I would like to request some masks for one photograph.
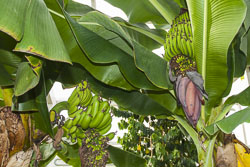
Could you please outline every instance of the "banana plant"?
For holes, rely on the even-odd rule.
[[[0,0],[0,57],[0,84],[3,91],[0,100],[4,100],[3,105],[12,105],[12,110],[22,113],[32,112],[32,117],[37,128],[48,134],[53,138],[55,129],[52,129],[49,119],[46,97],[55,81],[61,82],[65,88],[72,87],[87,79],[91,86],[92,91],[116,102],[120,108],[131,111],[140,115],[153,115],[157,117],[168,119],[175,119],[186,131],[191,137],[197,149],[199,164],[206,167],[215,166],[214,153],[218,147],[223,146],[224,134],[231,133],[236,126],[244,122],[248,122],[250,113],[248,108],[229,117],[225,118],[233,104],[239,102],[248,107],[249,102],[243,102],[247,97],[249,93],[248,89],[222,103],[222,98],[228,95],[231,89],[233,79],[242,75],[249,59],[248,52],[249,7],[249,1],[235,0],[230,1],[222,0],[213,1],[209,0],[197,1],[185,0],[171,0],[167,1],[159,0],[127,0],[123,1],[105,0],[113,5],[120,8],[128,15],[129,21],[125,21],[120,18],[111,18],[100,12],[88,6],[71,1],[53,0],[22,1],[14,0],[10,2],[6,0]],[[170,27],[174,20],[181,12],[183,7],[188,11],[192,27],[194,60],[197,65],[197,71],[204,80],[204,88],[208,95],[208,99],[201,108],[201,116],[197,124],[190,125],[181,106],[179,106],[169,74],[169,62],[153,53],[152,50],[165,44],[166,33],[165,29]],[[141,159],[133,161],[125,162],[118,155],[119,150],[110,147],[111,159],[118,166],[133,166],[129,162],[145,164]],[[62,159],[75,166],[79,166],[71,155],[75,148],[67,147],[65,153],[56,152]],[[146,24],[149,20],[156,28],[151,30]],[[133,155],[123,152],[119,153],[132,159]]]

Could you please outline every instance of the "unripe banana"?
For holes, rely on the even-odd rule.
[[[99,104],[100,104],[99,100],[94,100],[96,101],[93,101],[92,107],[93,105],[91,114],[93,117],[94,118],[98,112],[99,108]]]
[[[74,143],[76,142],[76,136],[77,135],[73,134],[71,136],[71,142]]]
[[[107,133],[111,128],[112,125],[110,123],[107,127],[99,131],[100,134],[103,135]]]
[[[74,134],[72,133],[76,132],[77,128],[77,126],[72,126],[69,131],[70,134]]]
[[[77,137],[77,142],[79,147],[82,147],[82,139],[78,138]]]
[[[89,105],[86,112],[87,116],[89,114],[91,114],[92,108],[93,108],[91,104],[90,107]]]
[[[81,113],[79,114],[78,114],[74,117],[72,125],[74,126],[77,125],[77,124],[79,121],[81,117]]]
[[[69,98],[68,97],[68,102],[72,103],[77,95],[79,90],[80,90],[79,84],[73,91]]]
[[[112,120],[113,119],[109,119],[107,123],[106,121],[106,124],[99,128],[97,128],[97,131],[100,131],[104,129],[111,124]]]
[[[89,114],[87,114],[84,118],[80,124],[82,128],[83,129],[87,129],[88,128],[92,118],[93,117]]]
[[[99,111],[97,114],[90,123],[89,126],[90,128],[94,128],[98,126],[101,122],[104,116],[104,111]]]
[[[94,95],[96,96],[93,96],[91,103],[92,105],[94,101],[99,100],[99,96],[98,95]]]
[[[76,112],[77,110],[78,112],[78,106],[69,106],[68,113],[70,115]]]
[[[68,119],[65,123],[64,126],[68,129],[70,129],[72,126],[73,120],[72,119]]]
[[[106,113],[103,118],[101,122],[101,123],[96,127],[100,129],[100,128],[104,127],[107,123],[108,122],[111,120],[112,122],[112,118],[110,114],[111,113]]]
[[[111,140],[115,137],[115,133],[113,132],[110,133],[105,136],[109,138],[109,140]]]
[[[108,101],[103,101],[100,103],[99,110],[100,111],[106,111],[108,109],[109,105]]]
[[[79,91],[76,95],[77,96],[73,96],[75,97],[71,100],[73,101],[68,101],[70,107],[71,106],[75,106],[79,105],[80,101],[79,95]]]
[[[78,110],[72,114],[69,114],[69,117],[73,118],[78,115],[82,112],[82,109],[80,109]]]

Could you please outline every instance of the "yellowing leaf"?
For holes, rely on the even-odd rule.
[[[237,156],[238,163],[238,167],[248,167],[250,163],[250,154],[246,153],[246,152],[245,148],[241,145],[237,143],[235,144],[235,148]]]

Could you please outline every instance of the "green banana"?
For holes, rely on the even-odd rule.
[[[76,142],[76,134],[72,134],[71,137],[71,142],[74,143]]]
[[[90,128],[94,128],[98,126],[101,122],[104,116],[104,111],[99,111],[90,123],[89,126]]]
[[[82,140],[79,138],[77,138],[77,142],[79,147],[82,147]]]
[[[80,125],[82,121],[86,115],[86,111],[85,111],[81,114],[80,119],[77,124],[78,125]]]
[[[71,114],[68,114],[69,117],[73,118],[78,115],[82,112],[82,109],[80,109],[75,112]]]
[[[68,110],[68,113],[69,115],[75,113],[77,110],[78,112],[78,106],[70,106]]]
[[[99,131],[100,134],[103,135],[107,133],[111,128],[112,125],[110,123],[107,127]]]
[[[72,134],[77,130],[77,126],[72,126],[69,131],[70,134]]]
[[[181,40],[184,53],[182,54],[187,55],[188,55],[188,52],[186,44],[186,41],[183,37]]]
[[[80,90],[79,84],[73,91],[69,98],[68,97],[68,102],[72,103],[77,95],[79,90]]]
[[[99,100],[99,96],[98,95],[94,95],[96,96],[93,96],[91,103],[92,105],[94,101]]]
[[[190,57],[193,57],[192,48],[191,41],[189,40],[187,40],[186,43],[188,51]]]
[[[91,105],[89,106],[88,107],[86,112],[87,116],[89,113],[90,115],[93,107],[92,105]]]
[[[72,125],[74,126],[77,125],[80,119],[82,114],[80,114],[82,113],[78,114],[74,117]]]
[[[100,129],[100,128],[104,127],[107,123],[108,122],[111,120],[112,122],[112,118],[110,114],[111,113],[106,113],[103,118],[101,122],[101,123],[96,127]]]
[[[99,100],[94,100],[96,101],[93,101],[92,107],[93,105],[91,114],[93,117],[94,118],[95,117],[99,110],[99,104],[100,104]]]
[[[108,109],[109,105],[108,101],[103,101],[100,103],[99,110],[100,111],[106,111]]]
[[[92,96],[91,92],[87,87],[84,91],[84,96],[81,101],[80,103],[82,107],[83,106],[86,107],[88,102],[89,102]]]
[[[72,101],[68,101],[70,107],[71,106],[75,106],[79,105],[80,102],[79,93],[78,91],[75,97],[74,95],[74,99],[73,97]]]
[[[70,129],[73,125],[73,120],[72,119],[68,119],[65,123],[64,126],[68,129]]]
[[[105,136],[109,138],[109,140],[112,140],[115,136],[115,132],[112,132],[108,134]]]
[[[108,126],[109,126],[110,123],[111,125],[112,119],[109,119],[108,122],[105,122],[107,123],[102,126],[103,127],[97,128],[97,131],[100,131],[104,129]]]
[[[83,129],[87,129],[88,128],[92,118],[93,117],[89,114],[87,114],[82,121],[81,123],[80,121],[80,124],[82,128]]]

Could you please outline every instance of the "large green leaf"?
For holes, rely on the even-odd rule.
[[[224,104],[224,106],[229,105],[236,104],[234,103],[239,103],[241,105],[246,106],[250,106],[250,87],[247,88],[240,93],[236,95],[234,95],[228,98]]]
[[[118,66],[115,64],[110,64],[106,65],[98,64],[91,62],[84,54],[81,50],[74,37],[71,31],[69,26],[64,18],[60,17],[59,15],[53,14],[53,17],[61,35],[67,49],[70,55],[73,62],[79,63],[83,66],[97,79],[109,85],[121,88],[127,90],[131,90],[136,89],[132,86],[131,86],[121,73]]]
[[[123,150],[116,147],[110,146],[108,148],[108,153],[109,151],[110,158],[113,164],[117,167],[133,167],[131,166],[138,167],[145,167],[146,165],[146,160],[140,157],[139,156],[129,152]]]
[[[226,0],[217,0],[215,1],[211,0],[199,1],[187,0],[187,3],[191,19],[193,34],[194,50],[195,56],[197,63],[198,70],[202,75],[205,81],[205,88],[209,96],[209,100],[206,106],[210,108],[220,103],[222,95],[227,87],[228,82],[227,75],[228,68],[227,67],[227,51],[231,42],[238,31],[242,23],[246,13],[246,7],[243,1],[241,0],[230,1]],[[209,115],[209,111],[206,113]]]
[[[239,111],[231,115],[226,118],[222,119],[222,120],[215,123],[207,127],[205,130],[211,135],[215,134],[218,130],[220,130],[227,134],[233,133],[231,132],[239,125],[245,122],[246,122],[250,123],[250,107],[247,108],[243,110]]]
[[[43,0],[38,0],[34,1],[30,1],[30,4],[27,10],[27,14],[25,18],[17,21],[18,22],[25,22],[24,29],[24,34],[21,42],[17,44],[14,50],[16,51],[30,53],[50,60],[71,63],[71,61],[63,42],[52,18]]]
[[[127,15],[131,23],[145,23],[149,21],[160,24],[166,24],[166,20],[164,18],[157,9],[155,9],[153,5],[147,0],[125,0],[121,1],[113,0],[105,0],[114,6],[119,8],[124,11]],[[173,19],[170,20],[173,20],[175,16],[179,14],[180,9],[178,5],[172,0],[165,1],[163,0],[159,0],[159,2],[163,8],[167,11],[168,11],[168,15]]]
[[[136,67],[143,71],[147,77],[152,83],[158,87],[167,89],[171,84],[168,78],[167,63],[167,62],[149,50],[138,43],[134,41],[132,41],[130,37],[123,30],[118,24],[110,19],[106,16],[98,12],[90,12],[82,17],[79,21],[80,22],[91,22],[100,24],[110,31],[113,32],[126,41],[127,42],[122,45],[125,45],[125,49],[117,40],[113,44],[122,49],[132,56],[136,57],[135,58]],[[92,27],[91,25],[90,30],[92,29],[93,31],[93,25]],[[134,51],[133,53],[131,49],[135,50]],[[130,46],[131,48],[128,47]]]
[[[75,36],[77,41],[81,48],[91,61],[95,62],[96,63],[101,63],[105,64],[116,63],[118,64],[121,71],[129,82],[136,87],[144,89],[157,90],[159,89],[150,82],[144,74],[144,73],[137,69],[135,66],[134,62],[133,57],[100,36],[93,32],[83,26],[80,25],[75,21],[64,11],[64,15],[66,18]]]
[[[2,31],[8,34],[18,41],[22,38],[24,27],[25,22],[23,21],[25,17],[27,8],[28,8],[29,4],[29,0],[16,1],[2,0],[0,2],[1,9],[0,12],[0,31]]]
[[[127,91],[106,85],[100,82],[95,79],[83,68],[80,65],[74,64],[74,66],[65,65],[61,72],[61,74],[58,79],[59,82],[63,83],[64,87],[71,87],[78,84],[83,80],[87,80],[90,84],[90,87],[93,92],[105,98],[114,100],[120,107],[133,112],[140,115],[171,115],[173,111],[172,110],[176,109],[176,103],[174,97],[168,95],[164,96],[169,98],[163,99],[170,102],[166,103],[170,105],[161,105],[161,99],[162,94],[155,93],[154,98],[141,93],[138,91]],[[159,97],[156,96],[159,95]]]
[[[137,67],[138,68],[143,71],[148,78],[152,83],[158,87],[165,89],[170,88],[172,88],[172,85],[169,79],[168,72],[167,62],[163,59],[152,52],[138,43],[134,42],[133,42],[135,50],[135,63]]]

